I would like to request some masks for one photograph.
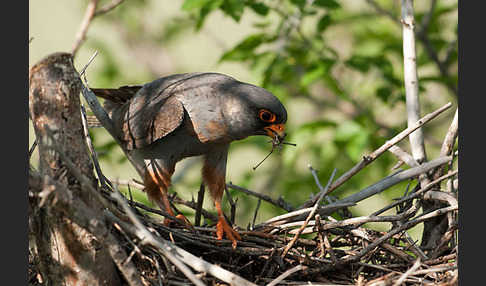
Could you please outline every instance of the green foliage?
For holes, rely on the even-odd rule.
[[[229,15],[236,21],[240,21],[248,6],[254,11],[259,19],[255,26],[259,31],[248,36],[221,55],[220,62],[230,61],[247,63],[253,70],[261,75],[261,85],[274,93],[289,107],[297,97],[306,99],[318,109],[313,116],[292,113],[288,117],[306,117],[305,122],[297,125],[288,124],[292,131],[288,140],[297,143],[298,147],[292,150],[286,149],[283,153],[283,166],[274,187],[296,204],[305,200],[303,193],[315,193],[316,189],[309,172],[296,169],[305,157],[321,172],[323,182],[335,167],[341,174],[366,155],[389,139],[376,134],[380,131],[391,137],[405,126],[384,125],[390,117],[401,116],[402,122],[406,122],[406,115],[390,112],[396,107],[404,104],[403,70],[401,25],[399,21],[390,21],[389,17],[360,2],[360,9],[353,9],[353,4],[346,5],[334,0],[288,0],[271,4],[263,1],[240,1],[238,5],[233,6],[226,2],[217,7],[225,14]],[[440,26],[444,16],[457,11],[457,4],[443,5],[439,2],[433,11],[427,31],[431,47],[440,54],[447,48],[452,49],[445,65],[449,67],[457,64],[457,55],[453,40],[446,38],[445,33],[456,34],[457,18],[448,21],[449,26]],[[395,160],[382,158],[369,167],[375,169],[374,176],[356,176],[342,188],[342,192],[362,188],[389,174]],[[426,96],[429,83],[457,85],[457,74],[425,76],[418,84],[425,101],[429,100]],[[425,68],[436,65],[427,54],[423,42],[418,41],[418,68]],[[341,112],[338,116],[327,117],[326,112],[334,107],[338,107],[345,101],[353,111],[349,113]],[[417,5],[417,24],[428,10],[427,6]],[[400,11],[394,6],[382,7],[399,20]],[[346,45],[346,41],[352,43],[348,52],[340,51],[340,44]],[[390,111],[384,119],[374,109]],[[363,87],[357,86],[353,77],[363,82]],[[337,37],[339,43],[331,44],[333,37]],[[443,100],[456,99],[451,94]],[[272,22],[264,21],[270,16],[274,17]],[[341,37],[338,31],[345,31],[345,37]]]
[[[307,164],[319,170],[319,178],[324,186],[335,167],[339,177],[360,160],[406,127],[405,94],[403,79],[402,34],[400,19],[400,8],[396,1],[377,1],[382,10],[375,9],[368,1],[306,0],[287,0],[271,1],[249,0],[186,0],[180,3],[180,12],[175,19],[169,19],[151,34],[143,30],[143,17],[128,3],[110,17],[127,24],[134,39],[151,39],[163,46],[190,29],[201,34],[208,18],[217,12],[237,23],[251,21],[253,25],[250,33],[242,34],[238,42],[221,53],[219,63],[243,63],[257,76],[259,85],[269,90],[283,101],[289,112],[287,141],[296,143],[298,147],[284,146],[282,151],[272,155],[273,166],[245,172],[235,184],[265,192],[275,198],[281,196],[296,207],[318,191]],[[457,1],[438,1],[431,14],[429,1],[416,1],[417,60],[419,79],[419,88],[424,114],[450,101],[456,102],[457,74]],[[333,193],[337,197],[357,191],[389,175],[396,160],[391,154],[385,154]],[[104,66],[100,73],[104,85],[108,86],[117,79],[125,77],[125,82],[130,82],[106,51],[101,53]],[[272,148],[264,137],[233,143],[231,151],[235,152],[250,145],[265,154]],[[238,200],[239,208],[253,211],[258,200],[230,191]],[[262,201],[261,211],[279,213],[278,209]],[[383,193],[390,199],[402,190],[406,184],[401,184],[392,191]],[[437,134],[444,134],[450,121],[444,119]],[[433,153],[441,147],[429,144],[426,152]],[[201,180],[198,176],[190,187],[196,188]],[[96,43],[96,49],[110,50],[102,44]],[[428,24],[422,32],[424,17],[429,17]],[[407,141],[400,146],[407,150]],[[215,63],[207,62],[209,68]],[[420,34],[426,35],[426,40]],[[109,144],[104,149],[109,150]]]

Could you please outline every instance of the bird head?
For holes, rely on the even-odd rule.
[[[223,113],[228,126],[231,137],[236,140],[245,138],[254,135],[262,135],[269,136],[275,144],[282,142],[286,135],[285,128],[285,124],[287,120],[287,113],[285,108],[278,98],[268,91],[263,88],[234,80],[225,82],[222,88],[224,92]]]

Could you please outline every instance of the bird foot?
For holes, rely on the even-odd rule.
[[[179,215],[175,216],[178,221],[177,222],[172,219],[168,218],[165,218],[163,223],[164,225],[165,226],[170,227],[171,224],[176,223],[183,225],[189,229],[191,230],[195,230],[194,227],[186,217],[182,214],[177,214]]]
[[[223,217],[220,217],[216,226],[217,232],[216,230],[217,238],[218,240],[222,240],[223,236],[224,233],[228,239],[232,241],[232,248],[235,249],[237,245],[237,240],[241,240],[241,237],[238,232],[233,229],[227,222]]]

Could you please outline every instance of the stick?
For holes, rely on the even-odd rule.
[[[452,156],[445,157],[440,157],[429,162],[420,165],[416,167],[408,169],[387,177],[355,194],[349,196],[336,202],[337,203],[356,203],[369,197],[381,192],[390,187],[402,181],[419,175],[427,172],[432,169],[449,162],[452,158]]]
[[[112,10],[122,3],[125,0],[113,0],[111,3],[106,5],[95,12],[94,15],[95,17],[106,13]]]
[[[402,14],[403,51],[404,69],[404,80],[406,97],[407,117],[408,126],[412,126],[420,117],[420,108],[418,86],[418,78],[416,64],[416,57],[415,36],[414,32],[415,28],[414,12],[413,7],[413,0],[402,0],[401,14]],[[412,154],[415,160],[419,163],[424,162],[426,157],[423,132],[420,128],[409,136]]]
[[[226,187],[225,186],[224,190],[228,201],[230,205],[230,220],[229,220],[231,224],[234,224],[235,222],[236,204],[238,202],[234,200],[233,199],[230,193]]]
[[[98,2],[98,0],[91,0],[88,4],[87,8],[79,29],[77,35],[76,33],[75,41],[73,45],[71,53],[72,53],[72,57],[74,58],[83,41],[84,41],[88,30],[88,28],[91,22],[94,17],[96,9]]]
[[[344,264],[355,261],[359,260],[363,256],[376,247],[394,235],[402,231],[410,228],[414,226],[419,223],[423,222],[431,218],[439,216],[451,211],[455,211],[459,208],[456,206],[447,207],[441,208],[426,214],[420,216],[403,224],[398,227],[393,229],[384,235],[374,241],[367,246],[361,251],[357,254],[349,257],[340,261],[340,264]]]
[[[407,128],[388,141],[369,155],[363,157],[363,159],[348,171],[340,177],[334,181],[334,182],[329,188],[326,195],[334,190],[348,180],[357,173],[385,152],[392,146],[396,144],[405,138],[420,127],[436,117],[441,113],[452,106],[450,102],[438,109],[426,115],[412,125]],[[303,204],[300,208],[312,206],[317,198],[315,196],[314,198],[310,200]]]
[[[441,182],[441,181],[453,176],[457,174],[458,172],[459,171],[455,170],[431,182],[416,192],[406,196],[388,206],[383,208],[378,211],[375,212],[371,215],[377,215],[386,211],[387,210],[392,208],[408,200],[410,200],[417,197],[423,193],[430,189],[435,185]]]
[[[82,93],[89,106],[91,110],[98,120],[103,126],[117,142],[120,146],[121,143],[116,134],[113,122],[101,105],[93,92],[82,82]]]
[[[136,228],[136,232],[137,236],[141,239],[141,244],[149,244],[154,246],[158,248],[166,258],[170,260],[191,282],[198,286],[204,286],[204,283],[192,273],[192,271],[177,257],[171,251],[171,247],[170,243],[162,240],[163,239],[157,240],[152,235],[143,225],[138,219],[128,205],[124,200],[120,194],[118,190],[117,190],[111,194],[112,198],[118,201]]]
[[[421,261],[419,257],[412,266],[406,272],[402,274],[398,280],[393,284],[393,286],[397,286],[402,285],[402,284],[405,280],[409,276],[418,268],[420,267],[421,263]]]
[[[389,151],[402,161],[411,167],[415,167],[419,165],[411,155],[396,145],[392,146],[388,151]]]
[[[268,202],[289,212],[294,210],[294,209],[291,205],[284,201],[281,197],[277,200],[275,200],[268,196],[263,194],[257,193],[253,191],[244,188],[236,185],[234,185],[230,182],[226,184],[228,188],[229,188],[243,192],[251,195]]]
[[[98,160],[98,156],[96,151],[94,148],[88,129],[85,109],[83,105],[81,105],[81,117],[82,121],[83,131],[88,148],[90,152],[93,163],[101,186],[106,187],[107,183],[106,177],[103,174]]]
[[[313,167],[309,165],[308,167],[310,170],[312,175],[313,175],[315,182],[318,187],[320,191],[317,195],[318,196],[322,195],[321,194],[326,192],[325,188],[322,186],[317,175],[317,174],[316,170],[312,168]],[[332,202],[326,195],[325,197],[328,201],[328,203],[332,203]],[[336,171],[335,169],[334,171]]]
[[[90,58],[87,63],[83,68],[79,74],[81,78],[83,76],[87,68],[91,63],[97,55],[98,53],[98,51],[95,51],[95,52]]]
[[[453,150],[456,139],[458,135],[458,110],[456,107],[456,111],[453,119],[444,139],[443,143],[441,147],[440,155],[442,156],[446,156],[451,154]],[[441,168],[436,171],[434,175],[434,179],[438,178],[441,174],[442,168]]]
[[[326,193],[326,191],[329,187],[334,177],[337,170],[338,169],[334,169],[328,182],[326,186],[323,190],[319,196],[319,197],[311,211],[307,217],[304,223],[299,229],[298,231],[290,242],[285,248],[281,256],[283,258],[285,257],[287,253],[294,244],[302,232],[306,227],[310,220],[314,215],[316,211],[319,206],[320,201],[321,201]],[[311,169],[312,168],[309,164],[309,168]]]
[[[198,196],[197,200],[195,216],[195,226],[200,226],[201,218],[201,214],[204,197],[205,191],[205,187],[203,183],[201,183],[200,188],[198,192]]]
[[[261,199],[260,198],[257,202],[257,206],[256,206],[252,222],[251,227],[252,231],[255,227],[255,223],[257,216],[261,203]]]
[[[37,144],[37,139],[35,139],[32,145],[29,150],[28,157],[28,161],[30,161],[30,159],[38,143]]]
[[[305,208],[307,209],[302,209],[294,211],[289,213],[274,217],[266,221],[262,224],[263,226],[268,225],[272,225],[274,226],[282,224],[289,221],[293,221],[298,220],[303,216],[307,215],[313,208]],[[342,203],[336,202],[331,204],[322,206],[319,208],[318,213],[321,215],[327,215],[332,213],[339,209],[355,205],[352,203]],[[258,227],[261,225],[257,226]]]
[[[121,225],[127,228],[131,232],[141,239],[143,244],[149,244],[156,248],[164,254],[168,254],[169,257],[165,256],[174,263],[171,259],[172,257],[177,264],[177,267],[181,266],[178,262],[183,262],[197,271],[208,273],[221,280],[232,285],[251,286],[256,286],[256,285],[216,265],[209,263],[202,259],[195,256],[181,248],[159,237],[154,237],[141,223],[118,192],[113,192],[112,195],[122,206],[134,224],[135,229],[130,225],[120,221],[116,221]],[[194,281],[190,280],[197,285],[205,285],[193,274]],[[186,269],[185,265],[183,268]]]
[[[287,277],[294,273],[303,269],[303,267],[302,265],[298,265],[286,271],[273,280],[269,283],[268,282],[267,286],[275,286]]]

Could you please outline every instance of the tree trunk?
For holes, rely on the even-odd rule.
[[[102,237],[108,233],[102,214],[103,205],[86,186],[80,183],[79,176],[74,175],[72,166],[85,177],[94,189],[97,184],[84,138],[81,119],[79,94],[81,90],[81,82],[78,74],[73,65],[71,53],[55,53],[45,58],[31,68],[29,74],[29,109],[38,144],[39,158],[39,171],[29,170],[29,227],[30,247],[35,253],[38,259],[37,263],[43,279],[47,285],[120,285],[120,278],[109,252],[103,244]],[[68,160],[72,167],[67,164]]]

